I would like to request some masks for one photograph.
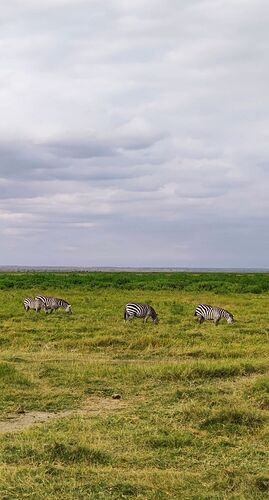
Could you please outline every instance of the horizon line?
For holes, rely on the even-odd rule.
[[[269,272],[269,268],[265,267],[193,267],[161,266],[84,266],[68,265],[64,266],[50,265],[39,266],[19,265],[0,265],[0,272],[11,271],[43,271],[70,271],[68,272],[77,271],[83,272],[114,271],[123,271],[144,272],[148,271],[155,272],[206,272],[258,272]]]

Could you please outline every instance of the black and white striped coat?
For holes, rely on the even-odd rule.
[[[27,298],[23,300],[24,307],[27,312],[30,308],[30,310],[34,310],[37,312],[38,312],[42,309],[44,309],[44,307],[41,301],[37,298]]]
[[[38,296],[34,298],[40,301],[41,302],[46,313],[50,312],[50,313],[59,308],[63,308],[66,312],[71,313],[72,313],[71,306],[68,302],[62,299],[57,298],[53,297],[42,296]]]
[[[153,323],[158,323],[159,320],[156,312],[152,306],[146,304],[134,303],[129,303],[125,305],[124,317],[125,321],[132,320],[130,319],[137,318],[144,318],[144,323],[147,322],[148,318],[152,319]]]
[[[194,316],[197,316],[199,324],[203,323],[206,320],[212,320],[216,326],[218,325],[219,321],[223,318],[230,324],[234,323],[235,321],[232,314],[226,310],[219,307],[214,307],[209,305],[203,304],[201,304],[196,308]]]

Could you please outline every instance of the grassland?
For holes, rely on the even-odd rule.
[[[269,485],[268,462],[268,419],[269,401],[268,346],[269,324],[268,319],[269,275],[104,273],[80,274],[27,273],[23,274],[0,274],[0,401],[1,423],[9,423],[35,412],[55,412],[62,417],[27,427],[17,432],[0,432],[0,499],[116,499],[129,498],[152,499],[268,499]],[[45,293],[65,298],[73,305],[73,316],[58,311],[50,315],[23,312],[22,299],[37,293]],[[237,322],[233,327],[221,322],[217,328],[208,322],[198,327],[193,316],[195,306],[200,302],[220,305],[234,313]],[[123,324],[123,305],[130,300],[150,302],[159,313],[160,324],[145,324],[138,320]],[[122,396],[120,400],[111,399],[116,392]]]

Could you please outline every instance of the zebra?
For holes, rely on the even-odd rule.
[[[124,320],[127,321],[134,318],[135,317],[140,318],[144,318],[144,322],[145,324],[150,316],[153,322],[153,323],[157,324],[159,321],[158,316],[156,312],[152,306],[146,304],[134,303],[128,303],[125,307],[124,316]]]
[[[27,298],[23,300],[24,307],[27,312],[30,308],[30,310],[34,310],[37,312],[38,312],[42,309],[44,309],[44,307],[41,301],[37,298],[33,299],[34,298]]]
[[[206,320],[212,320],[214,323],[216,327],[222,318],[226,319],[226,320],[228,324],[232,324],[235,322],[234,318],[232,314],[226,310],[219,307],[213,307],[209,305],[203,304],[201,304],[196,308],[194,316],[198,316],[198,323],[200,324],[204,322]]]
[[[42,296],[38,296],[34,298],[38,300],[41,302],[46,313],[50,312],[51,313],[55,310],[59,308],[63,308],[67,313],[72,313],[71,306],[68,302],[62,299],[52,297]]]

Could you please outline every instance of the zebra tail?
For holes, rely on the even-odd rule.
[[[195,316],[199,315],[197,313],[197,311],[195,311],[194,316]]]
[[[127,312],[125,308],[124,313],[124,319],[126,322],[127,318]]]

